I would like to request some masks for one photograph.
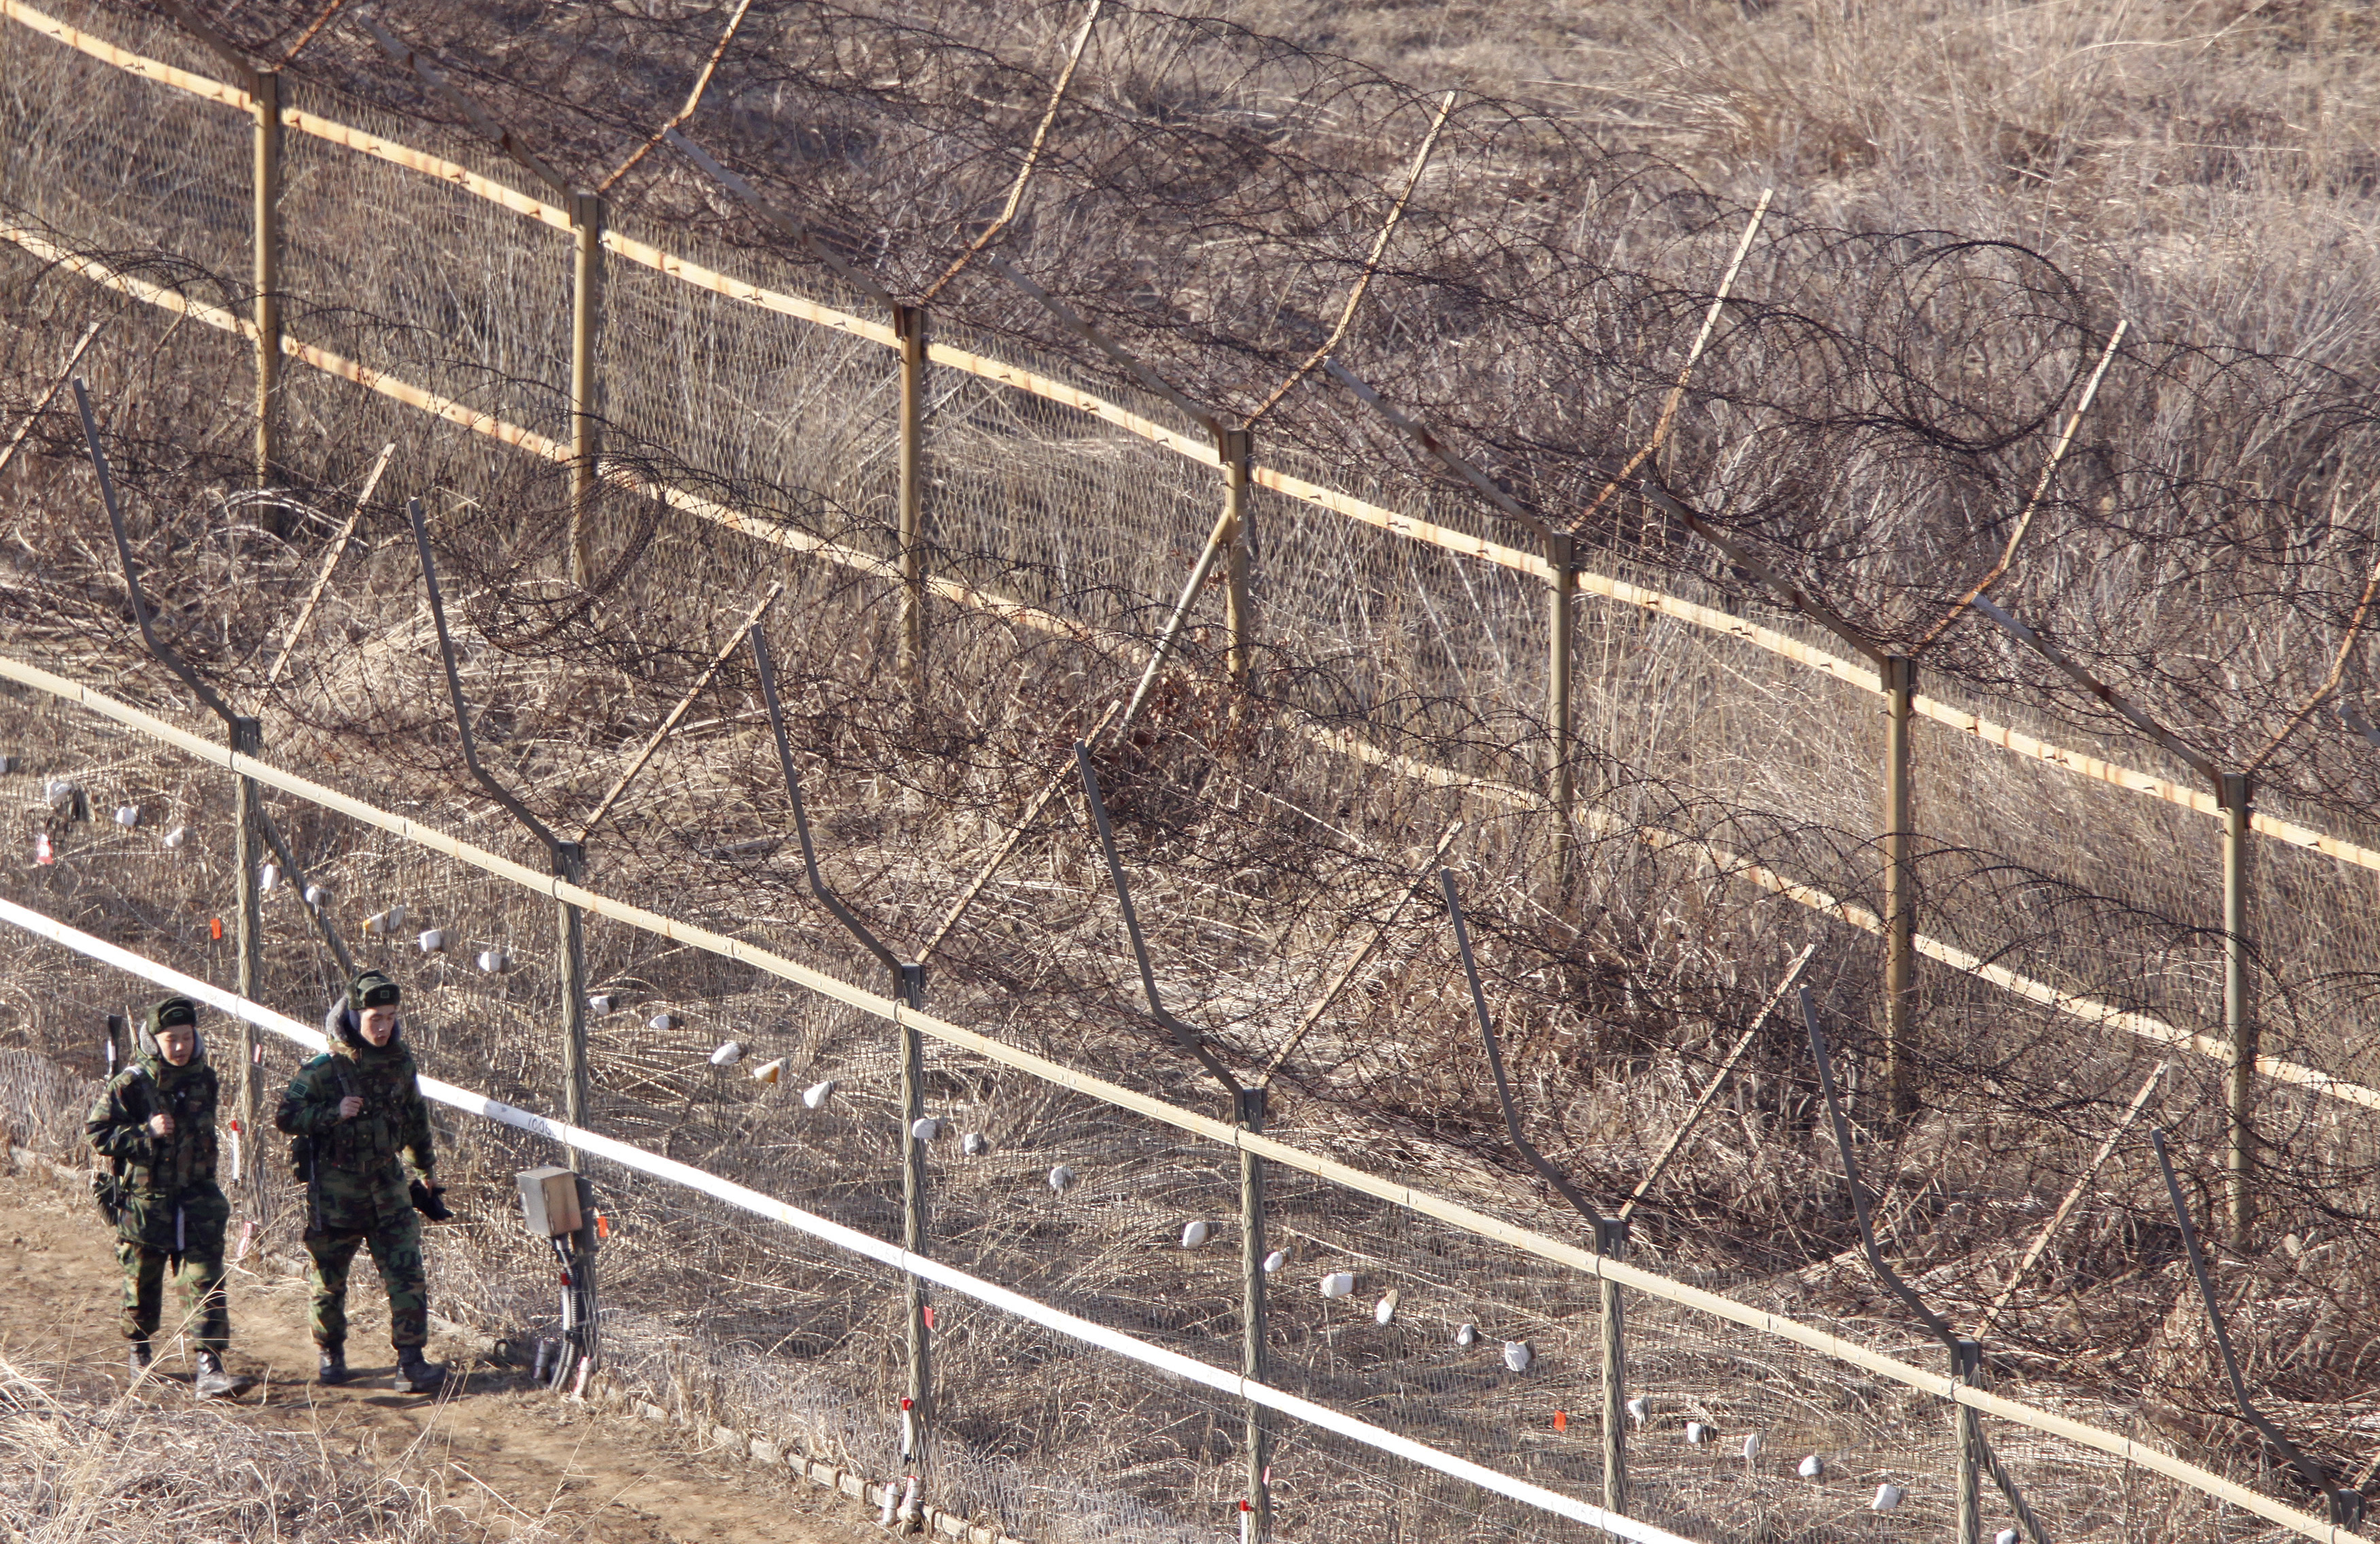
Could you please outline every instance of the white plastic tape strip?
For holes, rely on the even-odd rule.
[[[1488,1490],[1640,1544],[1693,1544],[1684,1538],[1506,1475],[1308,1401],[1099,1325],[671,1159],[529,1112],[442,1081],[419,1078],[424,1096],[701,1193],[817,1238],[829,1246],[920,1277],[1085,1343],[1095,1345],[1174,1377],[1252,1402]],[[0,919],[115,968],[144,979],[317,1052],[327,1049],[322,1034],[300,1022],[1,898]]]

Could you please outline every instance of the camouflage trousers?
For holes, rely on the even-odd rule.
[[[225,1282],[225,1272],[222,1235],[218,1228],[209,1239],[193,1241],[182,1253],[179,1279],[187,1312],[182,1327],[193,1331],[200,1348],[220,1355],[228,1348],[230,1331]],[[159,1328],[169,1253],[120,1238],[116,1246],[123,1277],[124,1303],[120,1327],[127,1340],[148,1342]]]
[[[358,1246],[367,1246],[389,1297],[392,1343],[398,1351],[423,1346],[427,1340],[428,1296],[419,1215],[409,1209],[383,1218],[369,1230],[309,1230],[303,1240],[312,1262],[310,1325],[316,1343],[324,1348],[344,1347],[346,1335],[346,1298],[349,1268]]]

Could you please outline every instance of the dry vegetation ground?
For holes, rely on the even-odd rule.
[[[2020,237],[2076,274],[2095,305],[2184,343],[2285,350],[2358,370],[2373,358],[2374,102],[2367,11],[2326,5],[2026,6],[1326,6],[1267,0],[1242,19],[1413,78],[1547,98],[1596,130],[1632,138],[1734,197],[1779,181],[1815,220]],[[1624,836],[1590,857],[1585,922],[1550,916],[1524,880],[1538,838],[1509,821],[1458,855],[1489,898],[1489,970],[1542,1141],[1601,1193],[1622,1194],[1805,929],[1827,941],[1820,971],[1848,1018],[1873,1003],[1870,948],[1781,906],[1760,911],[1689,864],[1656,869]],[[1259,734],[1196,693],[1112,788],[1172,993],[1260,1060],[1323,970],[1417,865],[1451,809]],[[884,675],[884,607],[820,581],[787,599],[784,648],[833,876],[877,916],[922,930],[1082,715],[1102,668],[949,617],[934,711],[911,721]],[[555,636],[548,632],[552,486],[409,438],[400,477],[452,499],[438,517],[479,598],[468,679],[514,771],[555,809],[584,808],[755,590],[768,563],[674,527],[655,540],[650,569]],[[1965,1318],[1987,1300],[2145,1072],[2121,1047],[2013,1015],[2003,998],[1929,979],[1928,1115],[1902,1129],[1876,1122],[1872,1157],[1895,1257]],[[2034,1394],[2133,1406],[2168,1439],[2252,1469],[2257,1458],[2216,1380],[2158,1193],[2134,1149],[2092,1194],[1998,1334],[2005,1372]],[[214,538],[236,522],[213,496],[236,477],[236,407],[200,453],[186,424],[237,395],[240,367],[158,346],[150,378],[117,380],[110,409],[143,425],[150,520],[193,649],[249,691],[374,445],[341,385],[315,391],[320,517],[295,521],[288,544]],[[1484,1191],[1536,1223],[1552,1215],[1503,1147],[1434,918],[1396,936],[1340,1020],[1308,1043],[1282,1128]],[[2380,1430],[2363,1323],[2374,1300],[2365,1128],[2275,1100],[2292,1169],[2276,1175],[2271,1246],[2220,1269],[2253,1377],[2343,1468],[2361,1469]],[[1645,1225],[1658,1263],[1823,1311],[1895,1319],[1854,1260],[1831,1154],[1814,1139],[1805,1050],[1782,1030],[1761,1042],[1742,1093],[1700,1139]],[[2104,945],[2131,893],[2104,873],[2202,838],[2128,805],[2105,855],[2073,840],[2082,804],[1997,760],[1955,775],[1949,751],[1925,763],[1920,816],[1928,835],[2015,848],[2033,865],[1973,909],[2032,928],[1989,942],[2026,967],[2176,981],[2176,1001],[2204,1003],[2204,901],[2179,878],[2140,904],[2167,910],[2134,954]],[[935,979],[935,1009],[1202,1099],[1151,1062],[1106,900],[1076,830],[1040,830]],[[601,886],[743,924],[806,957],[844,958],[784,861],[717,856],[783,832],[773,767],[734,709],[686,737],[598,846]],[[347,560],[318,650],[273,704],[275,753],[371,723],[406,760],[371,793],[480,836],[503,828],[463,786],[438,719],[408,552],[391,507],[367,520],[373,555]],[[1775,836],[1788,869],[1864,873],[1865,721],[1801,759],[1728,758],[1700,744],[1725,718],[1773,721],[1823,700],[1679,655],[1674,713],[1614,755],[1675,742],[1706,794],[1758,761],[1757,807],[1843,828]],[[90,680],[126,671],[131,647],[69,436],[23,468],[14,639]],[[620,1020],[598,1076],[612,1116],[736,1162],[733,1143],[775,1112],[708,1077],[695,1037],[659,1041]],[[723,1009],[722,972],[645,956],[616,938],[598,964],[643,994]],[[86,320],[87,292],[55,279],[29,304],[22,397]],[[419,872],[312,832],[346,894],[432,894]],[[1105,1270],[1062,1285],[1137,1310],[1138,1213],[1088,1248]],[[852,1033],[777,1006],[760,1032],[802,1056]],[[2211,1078],[2175,1093],[2164,1113],[2212,1151]],[[532,941],[546,919],[480,895],[475,924]],[[1598,634],[1625,688],[1652,650],[1616,626]],[[2369,816],[2370,799],[2343,779],[2322,790],[2347,820]],[[528,1043],[548,1005],[508,1003],[504,1031]],[[1927,914],[1952,929],[1969,894],[1946,884]],[[489,539],[462,490],[520,523]],[[25,1043],[53,1052],[67,1033],[31,1010]],[[704,1303],[704,1283],[673,1279],[654,1301]],[[2055,879],[2079,874],[2082,898],[2060,923]],[[540,1098],[553,1079],[522,1055],[520,1081]],[[1783,736],[1811,742],[1840,726],[1794,721]],[[729,673],[719,696],[747,704],[749,684]],[[2301,918],[2356,914],[2317,898]],[[2342,945],[2339,974],[2370,965]]]
[[[118,1281],[108,1230],[79,1195],[29,1163],[0,1177],[0,1497],[11,1544],[114,1544],[119,1540],[347,1540],[511,1539],[526,1544],[849,1544],[877,1537],[856,1505],[665,1442],[634,1419],[552,1397],[483,1355],[485,1340],[443,1329],[430,1347],[464,1374],[453,1394],[432,1401],[391,1393],[384,1307],[361,1312],[351,1343],[357,1380],[335,1390],[314,1384],[302,1279],[279,1270],[233,1271],[234,1372],[261,1381],[234,1404],[196,1405],[183,1346],[164,1343],[153,1379],[128,1395],[115,1317]]]

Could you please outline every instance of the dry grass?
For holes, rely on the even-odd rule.
[[[153,1390],[125,1394],[83,1368],[42,1369],[0,1358],[0,1514],[6,1514],[12,1544],[151,1544],[161,1539],[198,1541],[285,1539],[294,1544],[439,1544],[492,1537],[460,1512],[437,1504],[429,1485],[408,1483],[376,1463],[334,1454],[315,1436],[261,1429],[239,1410],[163,1404]],[[492,1535],[527,1544],[552,1537],[533,1520]]]
[[[2345,8],[1730,6],[1492,15],[1276,6],[1250,14],[1409,74],[1554,95],[1565,123],[1617,136],[1738,195],[1776,177],[1806,202],[1763,282],[1864,346],[1882,336],[1947,379],[1976,367],[1925,310],[1883,308],[1861,334],[1861,263],[1792,269],[1833,225],[2014,236],[2185,354],[2200,345],[2272,351],[2277,372],[2371,356],[2370,70]],[[1541,885],[1542,822],[1499,816],[1347,765],[1265,725],[1247,702],[1370,733],[1417,754],[1526,782],[1540,749],[1530,677],[1536,598],[1391,556],[1311,557],[1268,599],[1268,668],[1250,699],[1186,686],[1106,769],[1171,1001],[1257,1066],[1456,814],[1473,822],[1459,860],[1538,1138],[1589,1184],[1623,1194],[1780,962],[1816,935],[1836,1011],[1857,1020],[1874,1001],[1865,942],[1631,836],[1589,843],[1567,895]],[[611,533],[638,561],[590,607],[549,580],[556,490],[474,447],[301,382],[303,507],[265,537],[223,492],[239,438],[237,358],[129,315],[104,388],[140,500],[155,585],[216,678],[269,705],[269,744],[314,771],[498,844],[506,828],[463,784],[393,509],[368,512],[370,551],[352,560],[289,686],[264,693],[267,659],[343,508],[337,487],[385,436],[432,502],[476,637],[465,663],[505,772],[557,820],[586,808],[771,569],[753,551],[648,510],[616,506]],[[921,713],[892,680],[880,594],[798,570],[774,633],[832,875],[904,938],[921,936],[994,834],[1132,665],[1129,650],[1061,649],[958,615],[938,616],[935,687]],[[1922,749],[1928,926],[2063,985],[2204,1024],[2210,1016],[2209,847],[2203,824],[1961,745]],[[1845,895],[1872,896],[1874,725],[1807,678],[1637,622],[1584,624],[1591,798],[1601,808],[1710,836]],[[884,1051],[863,1028],[646,940],[598,936],[596,975],[638,1011],[597,1030],[602,1118],[623,1132],[880,1227]],[[1878,1120],[1870,1172],[1887,1187],[1888,1245],[1961,1319],[1997,1289],[2145,1069],[2141,1056],[1929,972],[1921,1075],[1928,1112],[1905,1127]],[[1220,1285],[1203,1294],[1149,1269],[1166,1222],[1223,1183],[1165,1149],[965,1068],[938,1091],[999,1133],[1009,1188],[953,1194],[953,1246],[1119,1321],[1228,1340]],[[1280,1127],[1542,1224],[1569,1225],[1514,1173],[1483,1087],[1440,921],[1410,917],[1288,1070]],[[832,535],[878,534],[882,372],[825,351],[747,355],[707,334],[708,396],[675,333],[621,322],[623,430],[668,471]],[[2215,1461],[2253,1465],[2197,1337],[2176,1239],[2129,1151],[2045,1261],[2002,1334],[2003,1370],[2103,1418],[2126,1408]],[[1152,510],[1204,497],[1096,442],[1051,449],[1046,424],[961,395],[937,430],[947,547],[936,559],[1110,621],[1160,592],[1180,564]],[[1831,1155],[1815,1138],[1805,1051],[1783,1029],[1646,1221],[1646,1249],[1664,1267],[1896,1339],[1897,1313],[1845,1259],[1848,1219]],[[2325,1111],[2277,1099],[2272,1108],[2274,1256],[2230,1269],[2255,1373],[2292,1403],[2287,1419],[2359,1464],[2375,1435],[2369,1358],[2338,1327],[2370,1317],[2369,1132]],[[1078,827],[1036,832],[941,961],[936,1010],[1195,1102],[1212,1100],[1154,1054],[1111,910]],[[804,896],[782,838],[782,793],[749,715],[749,680],[722,677],[720,704],[597,836],[599,884],[836,966],[849,952]],[[2229,605],[2228,527],[2094,525],[2044,558],[2043,601],[2115,656],[2177,666],[2173,700],[2244,736],[2333,616]],[[760,1352],[800,1319],[800,1355],[879,1369],[893,1356],[880,1283],[857,1287],[777,1247],[701,1234],[658,1197],[623,1282],[656,1312],[650,1336],[698,1367],[721,1339]],[[552,277],[360,243],[310,271],[328,310],[306,322],[406,357],[528,420],[550,421],[551,341],[505,325],[449,347],[374,317],[428,325],[452,279],[482,322],[543,316]],[[12,641],[89,678],[141,675],[63,431],[10,508]],[[2275,1035],[2370,1076],[2371,941],[2357,887],[2280,853],[2259,877]],[[289,821],[347,896],[400,896],[477,942],[541,949],[547,916],[331,821]],[[551,989],[444,974],[440,1053],[499,1095],[551,1102]],[[130,938],[202,958],[189,921],[220,904],[220,879],[102,853],[55,894]],[[1939,526],[1771,529],[1885,614],[1947,569]],[[871,1092],[832,1137],[706,1069],[717,1037]],[[111,787],[147,789],[220,825],[222,793],[76,730],[29,724],[24,743]],[[2235,449],[2260,439],[2251,395],[2142,390],[2120,423],[2163,447],[2204,432]],[[2253,546],[2307,516],[2292,468],[2336,475],[2336,441],[2245,452],[2207,487],[2272,499]],[[9,271],[27,344],[10,358],[15,398],[94,304],[73,282]],[[452,1249],[449,1287],[498,1324],[539,1311],[492,1235]],[[1452,1258],[1439,1279],[1550,1336],[1576,1308],[1557,1289]],[[1097,1217],[1006,1211],[1039,1164],[1091,1153],[1114,1177]],[[1415,1423],[1468,1420],[1465,1388],[1413,1348],[1345,1366],[1386,1385],[1423,1367],[1405,1415]],[[1075,1434],[1087,1379],[994,1406],[982,1441]],[[2297,794],[2347,822],[2370,817],[2350,744],[2295,770]],[[1157,1416],[1102,1454],[1161,1497],[1188,1461]],[[1979,654],[1955,663],[1977,694],[2035,726],[2072,712]],[[1828,485],[1811,509],[1887,508],[1927,476],[1868,464]],[[1680,1409],[1728,1407],[1709,1343],[1681,1337],[1669,1385]],[[2216,1093],[2202,1067],[2174,1084],[2161,1114],[2203,1153]],[[1345,1254],[1367,1244],[1319,1198],[1282,1202],[1311,1247]],[[1404,386],[1463,409],[1465,376],[1423,346],[1402,350]],[[1283,1331],[1334,1392],[1344,1326],[1288,1322]],[[276,978],[294,1003],[320,987],[320,963],[282,919]],[[1614,260],[1668,264],[1664,303],[1682,300],[1711,267],[1698,246]],[[45,1052],[84,1033],[63,1008],[30,1003],[16,1032]],[[1660,308],[1625,312],[1597,360],[1635,356],[1667,332],[1629,333]],[[1830,1412],[1858,1392],[1803,1368],[1794,1396]],[[1793,391],[1824,394],[1759,352],[1724,379],[1748,393],[1773,364]],[[720,1283],[745,1272],[792,1300],[759,1314]],[[1263,372],[1185,322],[1184,356]],[[1962,484],[1965,535],[1988,534],[1993,488]],[[1636,550],[1697,594],[1698,558]],[[2037,442],[1995,464],[2008,487],[2030,475]],[[1493,395],[1518,413],[1586,386]],[[1442,318],[1382,302],[1425,343]],[[681,1033],[639,1029],[649,1009],[686,1012]],[[1611,420],[1565,426],[1589,458]],[[831,190],[855,209],[910,185]],[[506,1155],[479,1154],[492,1207]]]

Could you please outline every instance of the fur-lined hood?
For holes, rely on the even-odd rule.
[[[405,1051],[405,1024],[401,1015],[386,1047],[373,1048],[360,1037],[360,1015],[349,1006],[344,995],[328,1005],[322,1023],[322,1031],[333,1053],[354,1059],[361,1052],[376,1052],[384,1054]]]

